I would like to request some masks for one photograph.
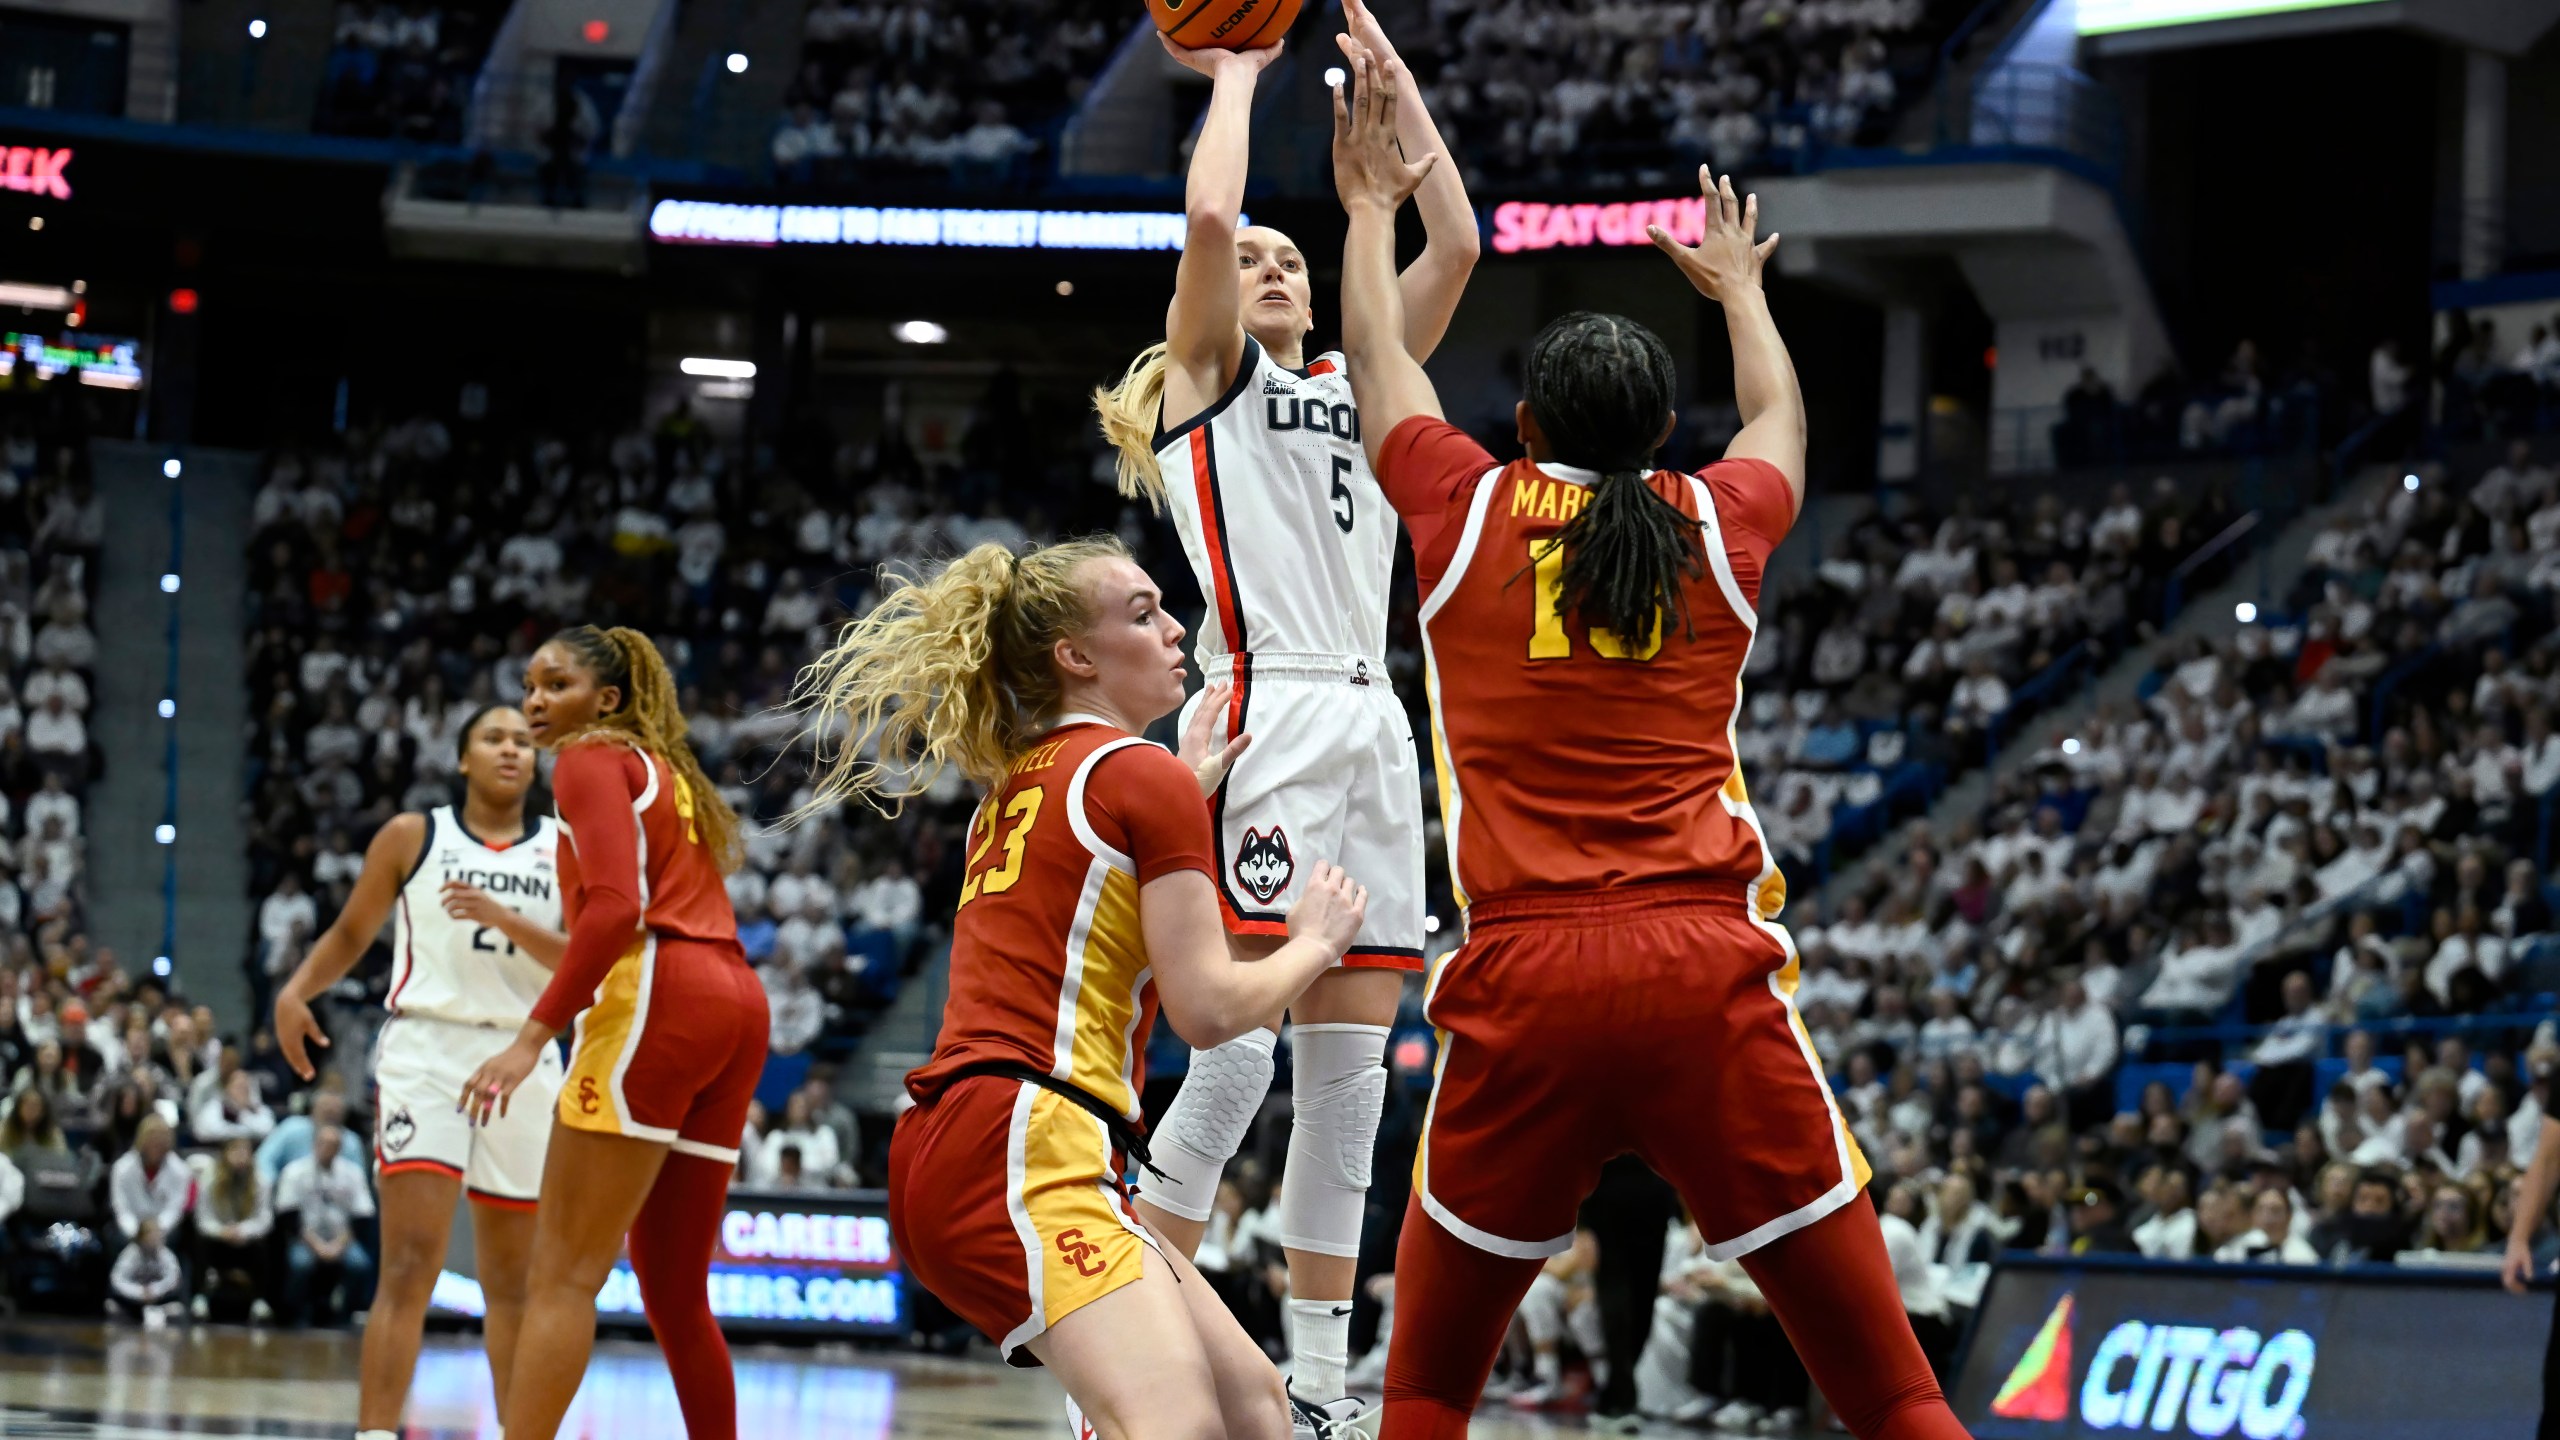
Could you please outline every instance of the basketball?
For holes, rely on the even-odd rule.
[[[1302,0],[1148,0],[1148,9],[1159,31],[1175,44],[1194,49],[1250,50],[1273,44],[1285,35],[1300,14]]]

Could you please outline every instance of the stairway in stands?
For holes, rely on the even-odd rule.
[[[250,925],[241,811],[242,738],[247,722],[242,614],[251,505],[260,479],[259,456],[238,452],[101,441],[92,446],[95,484],[112,523],[100,563],[92,741],[105,759],[104,775],[90,793],[87,910],[95,939],[113,947],[130,973],[146,973],[156,955],[169,954],[188,993],[231,1023],[247,1019],[248,990],[242,966]],[[175,846],[159,844],[153,832],[174,817]],[[174,482],[162,469],[174,452],[183,472]],[[174,553],[180,589],[163,591]],[[175,717],[163,720],[158,708],[175,693]]]

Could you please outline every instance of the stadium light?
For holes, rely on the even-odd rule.
[[[1327,89],[1339,89],[1346,80],[1346,72],[1342,67],[1334,66],[1327,69],[1324,73],[1324,81]]]
[[[252,39],[264,39],[268,31],[267,22],[262,18],[253,18],[248,23],[248,33]]]
[[[160,587],[165,594],[176,594],[181,588],[180,576],[175,572],[168,572],[163,574],[160,581]],[[173,461],[169,463],[173,468],[177,463]]]
[[[153,970],[156,975],[166,977],[171,973],[172,967],[171,957],[164,955],[154,957]]]
[[[172,458],[165,460],[162,469],[164,477],[172,480],[179,478],[182,473],[182,461],[176,458]],[[164,582],[164,588],[175,589],[174,584]]]
[[[2081,742],[2076,737],[2066,737],[2061,744],[2061,750],[2067,756],[2077,756],[2082,750]]]
[[[2257,608],[2252,602],[2242,601],[2235,605],[2235,617],[2238,622],[2245,625],[2254,623],[2258,613]]]
[[[1076,288],[1071,280],[1059,280],[1054,288],[1059,297],[1072,297]]]
[[[173,719],[176,711],[176,705],[173,698],[164,697],[158,704],[158,712],[162,719]]]
[[[44,217],[40,215],[28,217],[27,228],[31,231],[42,231],[45,223]]]
[[[749,380],[755,377],[758,368],[751,361],[701,357],[685,357],[680,362],[680,370],[686,375],[735,380]]]
[[[944,344],[949,338],[948,328],[928,320],[912,320],[899,323],[892,327],[893,336],[904,343],[922,345]]]
[[[743,75],[749,68],[749,59],[743,52],[731,52],[726,59],[726,69],[733,75]]]
[[[2414,493],[2421,488],[2421,480],[2418,474],[2408,472],[2403,479],[2403,486],[2405,491]]]
[[[1441,928],[1440,918],[1436,914],[1426,915],[1424,926],[1426,933],[1436,934]]]
[[[174,843],[176,832],[174,824],[162,823],[155,828],[154,837],[157,842],[163,845],[170,845]]]

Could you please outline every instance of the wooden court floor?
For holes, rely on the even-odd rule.
[[[203,1325],[150,1333],[133,1327],[23,1319],[0,1323],[0,1436],[69,1440],[159,1440],[198,1435],[349,1440],[355,1415],[357,1346],[353,1333],[280,1331]],[[968,1437],[1066,1437],[1055,1383],[1037,1372],[1012,1371],[983,1356],[951,1361],[872,1349],[751,1347],[736,1352],[741,1434],[754,1440],[964,1440]],[[560,1434],[567,1440],[677,1440],[684,1435],[672,1390],[653,1344],[606,1341]],[[473,1336],[431,1336],[421,1360],[405,1440],[456,1440],[499,1436],[485,1363]],[[1477,1417],[1472,1435],[1492,1440],[1584,1433],[1579,1420],[1517,1414],[1494,1407]],[[1664,1436],[1701,1436],[1703,1431],[1655,1427]]]

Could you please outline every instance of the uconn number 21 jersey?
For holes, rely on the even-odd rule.
[[[1204,413],[1169,431],[1159,426],[1156,451],[1176,525],[1208,606],[1196,647],[1200,660],[1262,652],[1341,656],[1381,661],[1398,523],[1368,466],[1342,355],[1322,354],[1301,371],[1280,366],[1248,335],[1234,382]]]
[[[523,953],[500,930],[451,918],[439,894],[447,881],[462,880],[551,931],[564,929],[557,863],[559,829],[551,819],[527,815],[525,834],[511,844],[491,846],[469,832],[449,805],[429,812],[427,836],[418,863],[400,889],[395,917],[394,981],[386,1004],[391,1013],[469,1025],[511,1028],[521,1024],[550,981],[552,973]]]

